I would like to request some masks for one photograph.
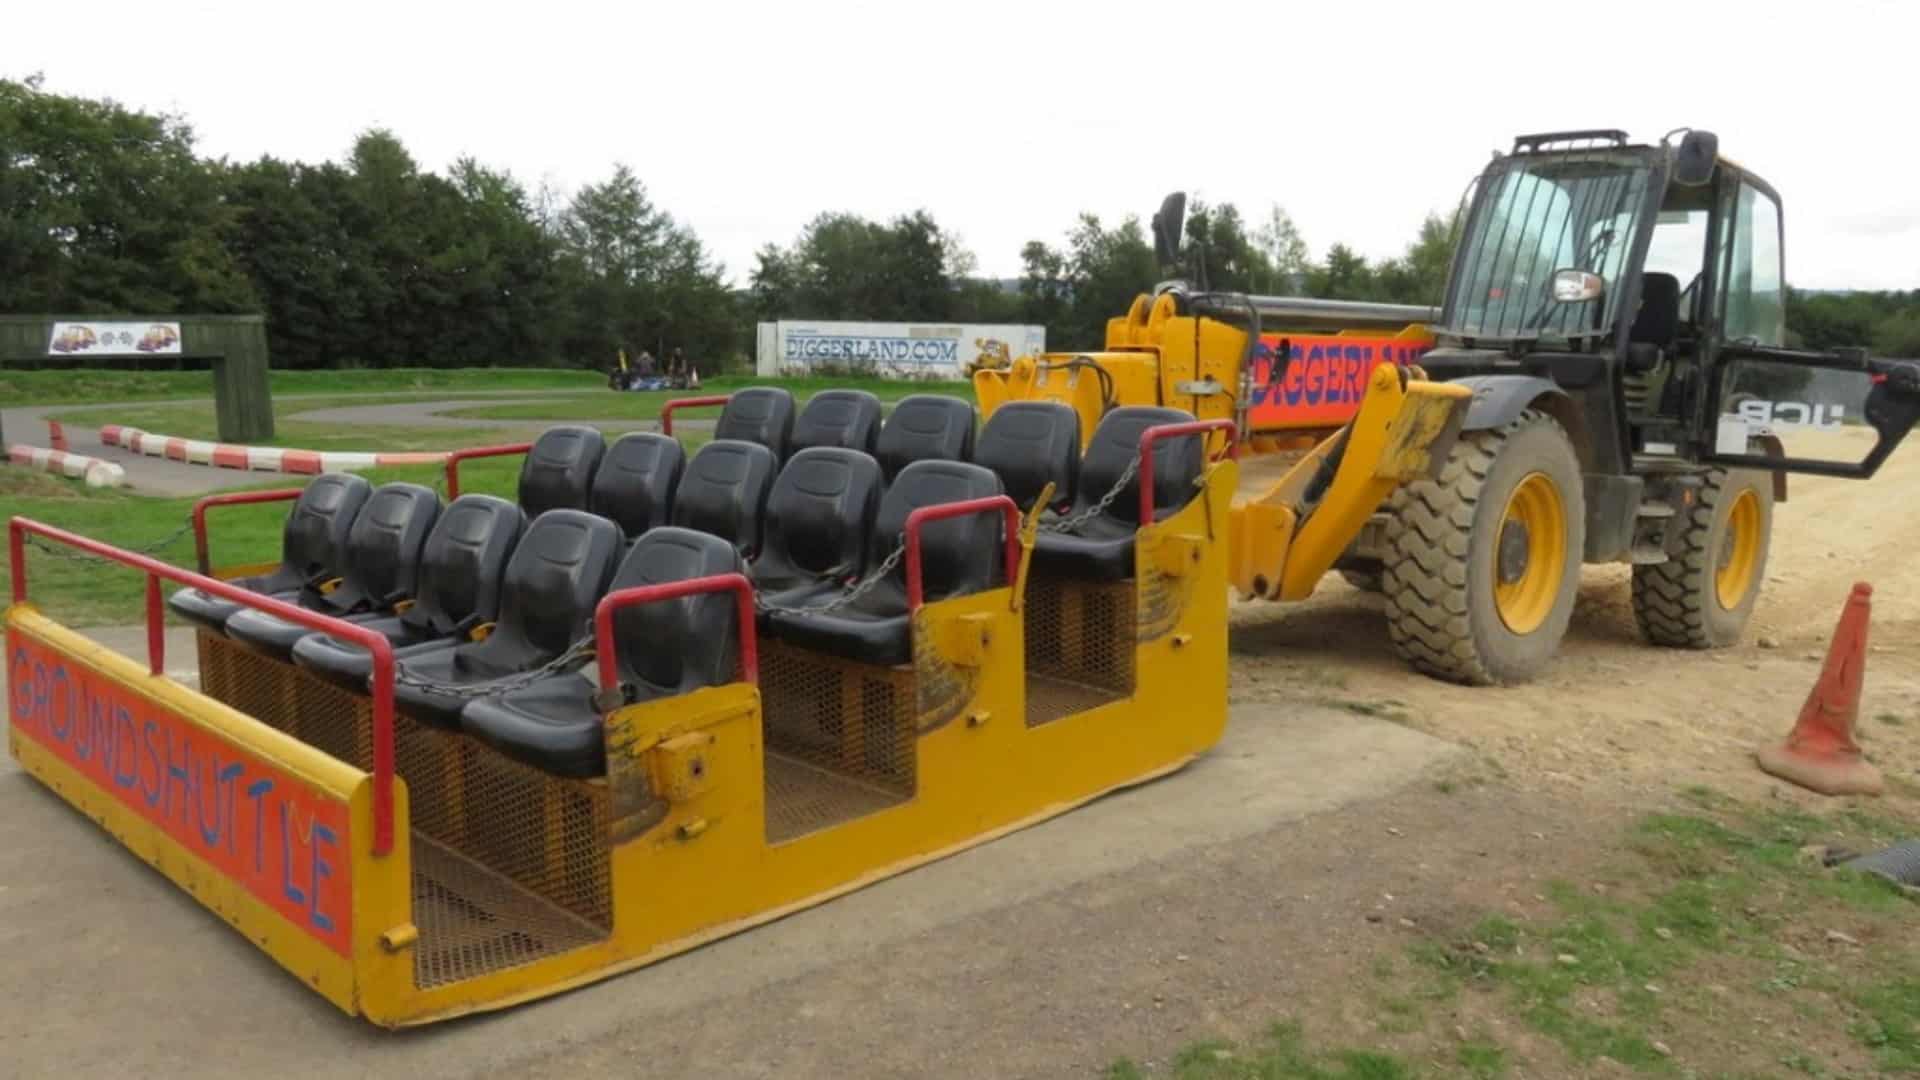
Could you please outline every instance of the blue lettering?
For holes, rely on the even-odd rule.
[[[13,691],[11,707],[13,723],[18,724],[28,720],[33,714],[32,666],[26,649],[15,649],[9,675],[9,682]]]
[[[335,837],[331,829],[323,824],[316,822],[313,829],[314,841],[311,847],[312,857],[310,879],[311,885],[310,894],[312,898],[310,910],[310,919],[315,926],[323,930],[333,930],[333,920],[320,911],[321,888],[320,883],[322,878],[331,876],[331,867],[322,856],[320,845],[324,843],[330,846],[335,845]]]
[[[227,850],[231,855],[235,850],[237,780],[244,771],[243,764],[235,762],[219,772],[217,778],[216,804],[221,824],[221,831],[225,833]]]
[[[282,882],[283,896],[294,905],[304,905],[307,901],[305,893],[293,884],[291,872],[294,863],[291,849],[294,831],[289,819],[291,808],[289,803],[283,801],[280,806],[282,845]]]
[[[115,729],[113,738],[109,745],[113,751],[110,757],[113,764],[113,777],[115,784],[123,788],[132,788],[138,783],[137,744],[132,717],[129,709],[122,705],[116,707],[114,713]],[[127,751],[124,755],[119,749],[123,732]],[[122,775],[119,767],[125,767],[127,771]]]
[[[193,789],[191,778],[191,742],[181,739],[181,764],[175,765],[173,734],[168,732],[167,769],[168,781],[165,786],[165,806],[162,817],[170,819],[173,803],[174,781],[178,781],[182,797],[183,816],[186,811],[186,801],[192,797]]]
[[[264,796],[274,788],[274,780],[263,778],[246,787],[245,794],[255,802],[255,825],[254,830],[256,873],[264,872]]]
[[[143,725],[142,734],[146,757],[152,768],[153,786],[150,791],[143,781],[141,785],[141,794],[150,808],[159,805],[163,783],[161,766],[153,735],[159,730],[159,725],[149,718]]]

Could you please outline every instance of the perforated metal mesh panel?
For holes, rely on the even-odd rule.
[[[412,850],[412,917],[420,935],[414,949],[414,980],[422,990],[526,963],[606,938],[606,929],[543,901],[511,881],[415,831]]]
[[[402,713],[395,720],[396,770],[408,786],[414,849],[413,877],[414,921],[422,934],[415,953],[415,977],[423,987],[471,977],[605,938],[611,926],[609,792],[604,783],[561,779],[506,758],[471,739],[423,725]],[[339,760],[372,770],[372,699],[292,665],[252,652],[214,634],[199,637],[203,691]]]
[[[776,640],[762,645],[760,675],[767,754],[767,830],[770,840],[789,839],[912,797],[917,778],[913,671],[863,664],[792,647]]]
[[[1136,593],[1133,581],[1091,582],[1059,579],[1036,573],[1027,582],[1024,608],[1027,675],[1027,724],[1035,726],[1130,696],[1134,692],[1135,620]]]

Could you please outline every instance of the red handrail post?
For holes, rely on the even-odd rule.
[[[20,519],[16,517],[9,520],[9,563],[11,586],[11,603],[21,603],[25,601],[27,594],[24,534]]]
[[[671,399],[663,404],[660,412],[661,434],[672,436],[672,413],[681,408],[704,407],[719,405],[723,407],[730,401],[730,395],[710,395],[694,397]]]
[[[1140,439],[1139,492],[1139,525],[1143,527],[1154,522],[1154,469],[1152,457],[1153,446],[1159,439],[1222,430],[1226,432],[1227,453],[1231,453],[1237,439],[1237,429],[1233,421],[1225,419],[1211,419],[1154,426],[1143,431]]]
[[[529,453],[534,445],[530,442],[458,449],[450,452],[445,456],[443,468],[447,490],[447,497],[449,501],[459,498],[459,465],[460,461],[487,457],[506,456]]]
[[[905,526],[905,570],[907,597],[909,613],[915,612],[923,605],[923,589],[921,554],[921,529],[930,522],[997,510],[1002,514],[1005,534],[1005,569],[1009,587],[1015,585],[1018,573],[1020,546],[1020,512],[1013,500],[1005,494],[948,503],[923,506],[909,513]]]
[[[195,502],[192,511],[192,519],[195,542],[196,565],[201,575],[212,574],[206,518],[208,510],[217,506],[254,504],[279,501],[297,500],[304,492],[303,487],[262,491],[223,493],[205,496]]]
[[[18,515],[9,520],[9,543],[16,601],[25,601],[23,535],[33,534],[145,572],[148,576],[150,666],[157,676],[163,669],[164,627],[159,618],[159,578],[169,580],[341,639],[367,650],[373,659],[374,768],[373,772],[374,856],[390,854],[394,836],[392,785],[394,774],[394,665],[392,645],[384,635],[365,627],[248,590]],[[265,502],[275,493],[235,493],[227,502]]]
[[[740,662],[744,681],[758,684],[757,634],[752,584],[740,573],[727,573],[617,590],[603,597],[596,606],[594,616],[597,662],[602,692],[618,687],[618,671],[613,639],[612,617],[616,610],[625,607],[726,590],[734,592],[741,647]]]
[[[165,674],[165,654],[164,609],[162,605],[158,576],[148,572],[146,595],[147,630],[150,666],[150,674],[158,676]]]

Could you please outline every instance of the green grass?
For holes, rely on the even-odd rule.
[[[603,372],[556,369],[490,368],[430,369],[395,368],[347,370],[275,370],[270,373],[270,388],[276,394],[512,390],[589,390],[604,387],[606,377]],[[0,401],[10,405],[26,405],[201,398],[212,397],[211,373],[204,371],[166,372],[106,371],[24,371],[0,369]]]
[[[320,409],[441,399],[434,395],[395,395],[282,398],[274,401],[275,435],[261,444],[318,450],[381,451],[435,450],[503,442],[503,431],[494,428],[406,427],[391,425],[354,425],[291,420],[291,416]],[[67,409],[50,415],[52,419],[93,428],[110,422],[179,438],[215,440],[219,438],[214,412],[210,404],[154,402],[109,409]],[[554,411],[564,412],[564,407],[554,406]]]
[[[25,469],[0,467],[0,517],[22,515],[130,550],[144,550],[174,533],[188,520],[195,498],[157,498],[108,489],[88,489],[77,481]],[[76,561],[32,548],[28,553],[29,598],[52,616],[74,626],[137,624],[144,616],[144,576],[131,569],[95,560]],[[210,555],[214,567],[270,561],[278,557],[287,503],[219,508],[209,514]],[[478,459],[460,469],[462,491],[513,496],[520,458]],[[364,474],[376,485],[394,479],[436,485],[442,473],[435,466],[370,470]],[[194,569],[193,539],[188,533],[150,554],[182,568]],[[301,477],[262,478],[261,489],[299,487]],[[10,595],[10,568],[0,564],[0,595]]]
[[[1351,1048],[1317,1052],[1308,1048],[1297,1025],[1276,1024],[1259,1043],[1242,1047],[1219,1041],[1193,1043],[1176,1054],[1166,1075],[1181,1080],[1403,1080],[1420,1074],[1396,1055]],[[1106,1072],[1107,1080],[1136,1080],[1149,1075],[1134,1063],[1123,1059],[1112,1064]],[[1470,1071],[1470,1076],[1500,1076],[1500,1072]],[[1475,1056],[1476,1068],[1483,1067],[1487,1057]],[[1496,1063],[1499,1050],[1491,1049]]]
[[[1604,890],[1558,881],[1543,886],[1544,915],[1490,914],[1410,945],[1399,963],[1391,952],[1375,956],[1365,994],[1370,1049],[1310,1051],[1297,1027],[1285,1025],[1246,1045],[1217,1041],[1193,1042],[1156,1069],[1116,1061],[1108,1077],[1241,1078],[1560,1075],[1734,1076],[1853,1075],[1862,1060],[1886,1074],[1920,1074],[1920,981],[1910,927],[1920,907],[1898,887],[1878,877],[1818,868],[1799,853],[1816,841],[1869,851],[1914,831],[1906,822],[1854,808],[1818,816],[1795,810],[1746,806],[1703,787],[1682,791],[1685,812],[1646,814],[1627,833],[1628,858],[1598,875],[1613,884]],[[1760,1058],[1757,1071],[1733,1073],[1719,1057],[1725,1024],[1763,1012],[1786,1013],[1829,1040],[1804,1044],[1792,1037],[1745,1047]],[[1856,948],[1822,940],[1827,928],[1843,928],[1868,944]],[[1468,1012],[1497,1019],[1472,1033],[1454,1024]]]

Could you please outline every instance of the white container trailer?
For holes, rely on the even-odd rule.
[[[933,380],[963,380],[980,354],[1004,347],[1011,358],[1045,352],[1045,330],[1043,326],[999,324],[923,324],[784,320],[757,325],[757,371],[760,376],[793,375],[875,375],[891,378]]]

